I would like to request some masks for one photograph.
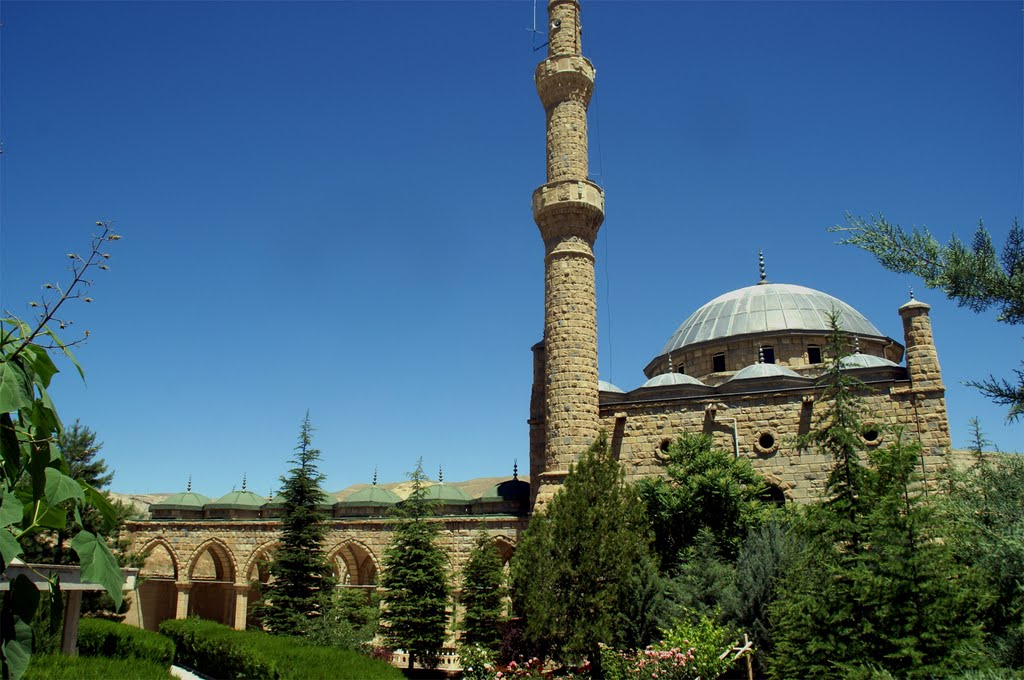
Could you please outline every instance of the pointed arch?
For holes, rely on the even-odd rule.
[[[144,544],[139,552],[145,558],[145,562],[139,574],[150,579],[166,579],[177,580],[180,571],[178,555],[169,542],[162,537],[156,537]],[[161,549],[167,558],[160,559],[159,554],[153,555],[157,549]],[[158,557],[154,562],[150,559],[154,557]]]
[[[328,552],[328,558],[334,570],[338,585],[359,586],[375,586],[380,572],[380,564],[375,554],[367,545],[355,539],[349,538],[339,543]]]
[[[237,572],[237,563],[231,550],[221,539],[214,537],[207,539],[198,545],[189,557],[186,575],[188,581],[202,581],[235,582]],[[196,572],[198,566],[201,570],[198,576]],[[209,556],[210,560],[205,560],[205,556]]]
[[[281,544],[279,540],[274,539],[265,542],[253,550],[248,559],[243,569],[239,574],[243,583],[252,584],[255,580],[265,584],[269,579],[269,573],[266,572],[266,567],[272,560],[272,555]]]
[[[784,502],[794,502],[793,489],[793,485],[789,482],[783,480],[773,474],[758,471],[767,483],[768,487],[766,490],[762,500],[769,502],[778,503],[780,499]]]

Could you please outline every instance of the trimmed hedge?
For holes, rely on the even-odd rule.
[[[139,659],[154,662],[166,668],[172,664],[174,659],[175,646],[172,640],[158,633],[102,619],[85,618],[80,620],[78,638],[78,652],[83,656],[125,659]]]
[[[256,678],[274,680],[402,680],[402,672],[388,664],[351,651],[311,645],[298,638],[271,635],[255,631],[238,631],[214,622],[194,618],[183,620],[166,620],[160,626],[161,633],[172,639],[176,646],[177,663],[196,669],[200,673],[225,680],[240,678]]]
[[[58,654],[33,654],[22,680],[108,680],[119,678],[138,680],[167,680],[174,677],[169,673],[169,667],[150,661],[135,658],[129,659],[110,659],[98,657],[71,657]]]

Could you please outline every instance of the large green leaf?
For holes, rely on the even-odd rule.
[[[31,655],[33,639],[32,629],[29,623],[23,620],[17,619],[13,623],[13,637],[5,641],[2,648],[8,679],[13,680],[19,680],[27,669]]]
[[[36,345],[29,344],[22,350],[21,355],[34,375],[34,381],[43,387],[49,387],[52,376],[59,371],[50,358],[45,349]]]
[[[103,585],[115,604],[115,609],[120,607],[123,597],[122,587],[124,582],[119,566],[116,559],[104,541],[100,538],[88,531],[81,531],[71,539],[70,546],[79,556],[82,580]]]
[[[45,497],[50,506],[56,506],[70,499],[84,501],[85,497],[81,486],[75,479],[52,467],[46,467],[45,472]]]
[[[33,402],[31,384],[25,371],[14,361],[5,361],[0,364],[0,412],[8,413],[31,406]]]
[[[39,499],[39,511],[36,518],[37,525],[41,528],[56,529],[65,529],[67,526],[67,509],[63,506],[49,506],[44,499]]]
[[[48,434],[61,432],[62,426],[60,420],[52,401],[47,392],[41,385],[36,385],[40,395],[40,398],[34,401],[32,407],[29,411],[29,418],[36,432]]]
[[[32,492],[34,498],[44,497],[47,480],[45,471],[48,467],[51,460],[51,455],[49,442],[45,440],[31,442],[30,449],[29,470],[32,483]]]
[[[23,516],[24,507],[21,501],[13,492],[5,491],[0,497],[0,527],[5,527],[20,522]]]
[[[4,528],[0,528],[0,557],[4,563],[1,565],[5,571],[8,564],[16,557],[22,553],[22,549],[19,543],[8,529]]]
[[[85,495],[86,501],[89,505],[98,510],[103,520],[104,528],[109,531],[115,527],[117,522],[117,511],[116,509],[105,494],[96,490],[84,481],[79,481],[82,489]]]

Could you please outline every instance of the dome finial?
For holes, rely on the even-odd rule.
[[[762,249],[759,249],[759,275],[760,277],[759,284],[767,283],[765,263]]]
[[[245,473],[243,473],[242,490],[243,492],[246,491],[247,483],[247,477]]]
[[[375,466],[374,471],[372,485],[376,486],[378,482],[378,470],[377,466]]]
[[[668,373],[670,374],[674,373],[673,363],[671,353],[669,353],[668,356]]]
[[[188,477],[187,485],[187,489],[186,491],[187,493],[191,493],[192,481],[192,476],[191,473]]]
[[[443,466],[439,464],[439,470],[438,481],[439,483],[443,483]]]
[[[760,344],[759,346],[758,353],[758,363],[763,365],[764,361],[764,355],[763,348]]]
[[[911,286],[909,289],[910,299],[913,300],[915,299],[913,287]]]
[[[514,480],[518,480],[518,464],[517,459],[514,459],[513,474],[513,478]]]
[[[855,335],[854,338],[855,352],[853,353],[858,354],[860,354],[861,353],[859,345],[859,336]]]

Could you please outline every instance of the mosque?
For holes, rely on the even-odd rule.
[[[588,178],[587,110],[594,85],[595,67],[582,55],[579,0],[549,0],[549,53],[536,69],[536,84],[546,117],[546,181],[533,194],[533,215],[544,245],[545,278],[544,337],[533,348],[533,382],[529,405],[529,475],[448,484],[441,479],[427,491],[439,504],[442,541],[457,576],[480,529],[490,534],[507,562],[532,512],[542,509],[558,490],[576,457],[604,430],[629,480],[663,474],[662,457],[672,439],[686,432],[708,432],[717,446],[749,461],[766,479],[765,502],[807,501],[820,495],[832,460],[820,451],[797,449],[793,441],[811,428],[822,392],[816,382],[824,370],[831,315],[835,312],[852,352],[840,360],[844,369],[864,383],[862,398],[873,419],[860,434],[867,448],[883,444],[896,424],[923,444],[921,466],[928,475],[941,464],[951,443],[942,380],[926,303],[912,299],[893,311],[902,318],[903,342],[889,337],[848,304],[830,294],[798,285],[768,282],[762,258],[759,280],[710,300],[687,317],[643,370],[647,382],[627,392],[598,378],[593,244],[604,217],[604,190]],[[251,605],[259,596],[279,533],[282,501],[253,494],[244,487],[213,501],[188,489],[150,506],[150,518],[128,523],[132,550],[149,555],[127,622],[153,630],[164,619],[197,615],[244,629]],[[376,483],[361,485],[333,494],[326,506],[330,528],[325,546],[341,587],[374,589],[391,532],[390,510],[408,491],[401,485]]]

